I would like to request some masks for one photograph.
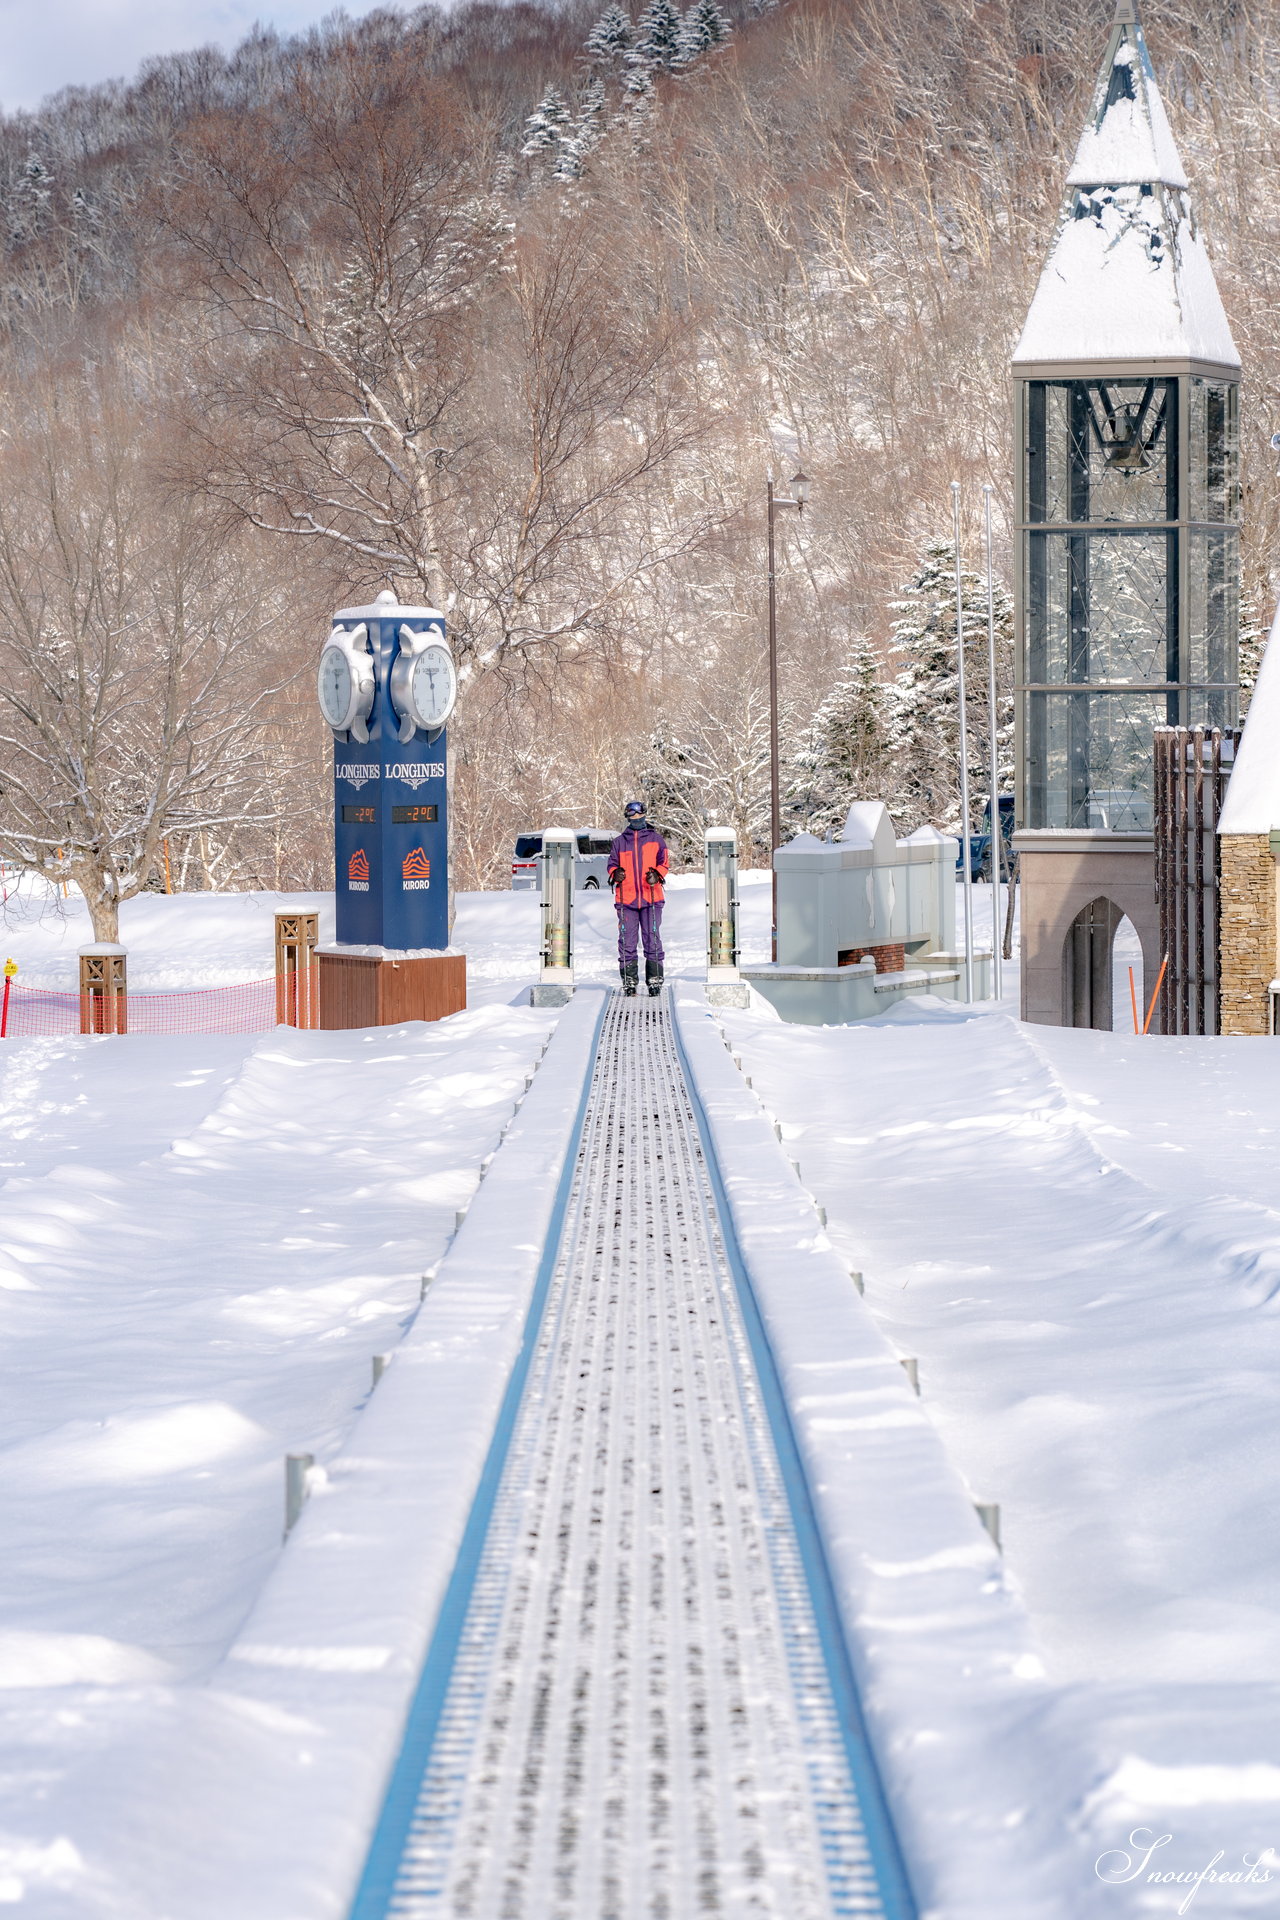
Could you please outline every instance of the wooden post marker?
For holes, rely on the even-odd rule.
[[[318,913],[277,913],[275,919],[276,1023],[309,1029],[318,1028],[318,965],[316,954],[318,943]]]
[[[82,1034],[124,1034],[127,1030],[127,954],[123,947],[109,943],[103,943],[79,949],[79,977],[81,1008],[80,1030]]]

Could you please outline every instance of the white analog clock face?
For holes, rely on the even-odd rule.
[[[451,655],[443,645],[431,644],[413,659],[410,677],[410,700],[420,725],[428,728],[442,725],[452,709],[456,693],[456,677]]]
[[[353,676],[350,658],[344,649],[333,645],[324,647],[321,657],[318,678],[318,695],[324,717],[335,731],[345,729],[349,723],[353,701]]]
[[[375,665],[367,649],[367,628],[360,625],[349,631],[337,626],[321,651],[317,680],[318,699],[325,719],[336,734],[348,733],[360,743],[368,739],[367,723],[376,695]]]

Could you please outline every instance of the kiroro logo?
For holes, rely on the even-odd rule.
[[[368,858],[363,848],[357,848],[350,857],[348,865],[348,888],[352,891],[368,891],[370,870]]]
[[[423,847],[416,847],[406,856],[402,865],[403,890],[428,890],[430,883],[430,864]]]

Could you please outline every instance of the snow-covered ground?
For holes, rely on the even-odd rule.
[[[1128,957],[1115,1036],[1025,1028],[1016,1023],[1016,967],[1008,968],[1002,1013],[916,1003],[857,1029],[787,1028],[759,1009],[723,1021],[851,1265],[865,1271],[869,1308],[901,1353],[919,1357],[923,1403],[976,1499],[1000,1502],[1008,1576],[1025,1601],[1049,1675],[1006,1736],[1025,1781],[1027,1915],[1161,1914],[1266,1912],[1280,1908],[1280,1880],[1149,1886],[1146,1872],[1236,1871],[1280,1840],[1280,1546],[1270,1490],[1279,1405],[1280,1078],[1266,1042],[1136,1039],[1124,1031]],[[371,1356],[394,1347],[557,1018],[520,1004],[536,967],[537,899],[529,893],[461,896],[454,942],[469,954],[470,1010],[440,1025],[348,1034],[6,1041],[0,1051],[0,1836],[0,1901],[49,1920],[183,1920],[182,1912],[134,1907],[103,1863],[120,1812],[102,1786],[232,1640],[278,1554],[285,1451],[336,1456],[366,1397]],[[134,985],[181,986],[260,978],[272,969],[272,914],[325,896],[197,896],[129,902],[122,921]],[[30,895],[10,903],[0,938],[30,984],[67,985],[89,927],[71,901]],[[679,880],[665,916],[670,972],[697,973],[702,951],[702,888]],[[614,976],[611,902],[579,896],[580,977]],[[765,957],[769,882],[743,875],[745,951]],[[1119,1861],[1145,1829],[1164,1844],[1133,1879]],[[157,1811],[156,1848],[174,1849],[173,1812]],[[986,1784],[979,1768],[966,1783],[980,1825]],[[975,890],[979,944],[990,924],[989,893]],[[192,1810],[192,1844],[217,1845]]]
[[[1030,1613],[1051,1682],[1038,1710],[1016,1734],[1025,1755],[1025,1820],[1040,1837],[1047,1893],[1059,1888],[1065,1913],[1178,1912],[1189,1886],[1150,1888],[1145,1872],[1215,1870],[1238,1873],[1280,1841],[1280,1523],[1274,1511],[1275,1448],[1280,1429],[1280,1073],[1265,1041],[1158,1039],[1023,1027],[1000,1012],[976,1016],[934,1002],[854,1028],[813,1030],[732,1011],[723,1024],[850,1264],[865,1274],[867,1304],[901,1353],[918,1358],[922,1399],[977,1500],[999,1502],[1007,1568]],[[1200,1885],[1192,1911],[1219,1915],[1280,1909],[1280,1862],[1269,1862],[1270,1882]],[[1139,1860],[1128,1836],[1143,1828],[1168,1839],[1142,1874],[1120,1884],[1118,1849]]]
[[[129,983],[136,990],[237,984],[266,978],[274,972],[274,917],[277,912],[319,912],[321,942],[335,938],[332,893],[140,895],[122,904],[119,937],[128,951]],[[537,974],[539,903],[536,892],[460,893],[452,943],[468,955],[469,1006],[516,998]],[[25,986],[54,989],[76,986],[77,950],[94,938],[86,909],[77,891],[64,898],[56,887],[24,878],[0,905],[0,943],[19,964],[19,979]],[[663,930],[670,971],[700,970],[705,958],[704,895],[700,875],[680,875],[670,881]],[[574,897],[577,975],[586,980],[616,978],[616,923],[612,901],[606,893],[581,891]],[[743,957],[749,960],[767,959],[770,893],[768,872],[741,873]]]
[[[175,896],[147,893],[124,902],[120,910],[120,938],[129,955],[129,984],[138,990],[226,985],[267,978],[274,972],[274,914],[286,911],[319,911],[321,940],[333,940],[333,893],[261,893],[197,893]],[[22,985],[49,989],[73,987],[78,981],[76,950],[94,939],[88,913],[81,896],[73,888],[65,899],[59,889],[25,876],[19,883],[8,881],[7,896],[0,908],[0,935],[6,955],[17,959]]]
[[[277,1032],[249,1038],[8,1039],[0,1049],[0,1732],[0,1902],[43,1914],[142,1913],[103,1891],[95,1861],[104,1840],[100,1787],[85,1790],[82,1770],[107,1763],[163,1684],[202,1677],[227,1648],[280,1552],[285,1452],[311,1451],[322,1464],[339,1450],[369,1392],[372,1355],[394,1349],[418,1304],[422,1277],[440,1257],[554,1024],[553,1014],[495,1004],[436,1025],[347,1034]],[[172,947],[203,978],[196,919],[209,897],[161,902]],[[248,954],[263,914],[260,901],[221,901],[221,924]]]

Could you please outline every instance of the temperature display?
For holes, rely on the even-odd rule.
[[[392,824],[419,824],[436,822],[438,817],[438,809],[436,804],[425,805],[397,805],[392,807]]]
[[[343,804],[341,812],[341,816],[343,824],[376,824],[378,810],[372,805],[351,805]]]

